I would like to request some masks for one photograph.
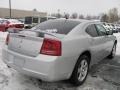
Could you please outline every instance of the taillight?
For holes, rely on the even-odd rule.
[[[61,56],[61,41],[51,39],[47,39],[45,38],[43,42],[42,49],[41,47],[40,54],[50,55],[55,56]]]
[[[9,33],[6,38],[6,42],[5,42],[7,46],[9,42]]]

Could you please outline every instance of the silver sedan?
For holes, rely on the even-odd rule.
[[[106,30],[100,22],[99,22],[84,20],[61,19],[55,19],[57,20],[49,20],[45,22],[41,23],[29,30],[25,30],[15,33],[11,33],[7,36],[5,45],[4,46],[2,52],[2,58],[5,63],[10,67],[24,74],[39,78],[45,81],[55,81],[68,79],[75,85],[81,85],[86,79],[88,72],[88,71],[91,66],[91,65],[95,64],[101,60],[106,57],[111,58],[115,57],[116,47],[117,41],[115,36],[113,35],[111,31],[106,31]]]

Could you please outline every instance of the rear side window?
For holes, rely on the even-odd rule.
[[[98,32],[99,36],[104,36],[108,33],[106,33],[106,29],[101,25],[99,24],[97,24],[95,25]]]
[[[62,34],[67,34],[75,27],[79,24],[80,24],[80,21],[64,20],[65,19],[61,20],[49,20],[39,24],[39,25],[36,26],[31,29],[40,29],[40,30],[52,32],[53,30],[55,33]]]
[[[94,25],[93,23],[93,25],[89,25],[86,29],[86,31],[89,35],[93,37],[97,37],[98,35],[98,34]]]

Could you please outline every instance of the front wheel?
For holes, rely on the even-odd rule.
[[[86,79],[87,75],[88,75],[89,65],[89,60],[90,60],[88,56],[86,55],[82,55],[79,59],[75,67],[71,77],[70,79],[71,83],[77,86],[83,84]]]
[[[107,57],[110,59],[114,58],[116,53],[116,43],[115,43],[109,56]]]

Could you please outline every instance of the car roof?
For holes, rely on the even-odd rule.
[[[6,19],[9,21],[19,21],[16,19]]]
[[[71,19],[59,18],[61,19],[54,19],[57,20],[63,21],[61,20],[65,21],[64,20],[68,21],[72,21],[82,23],[102,23],[99,21],[90,20],[82,19]]]

